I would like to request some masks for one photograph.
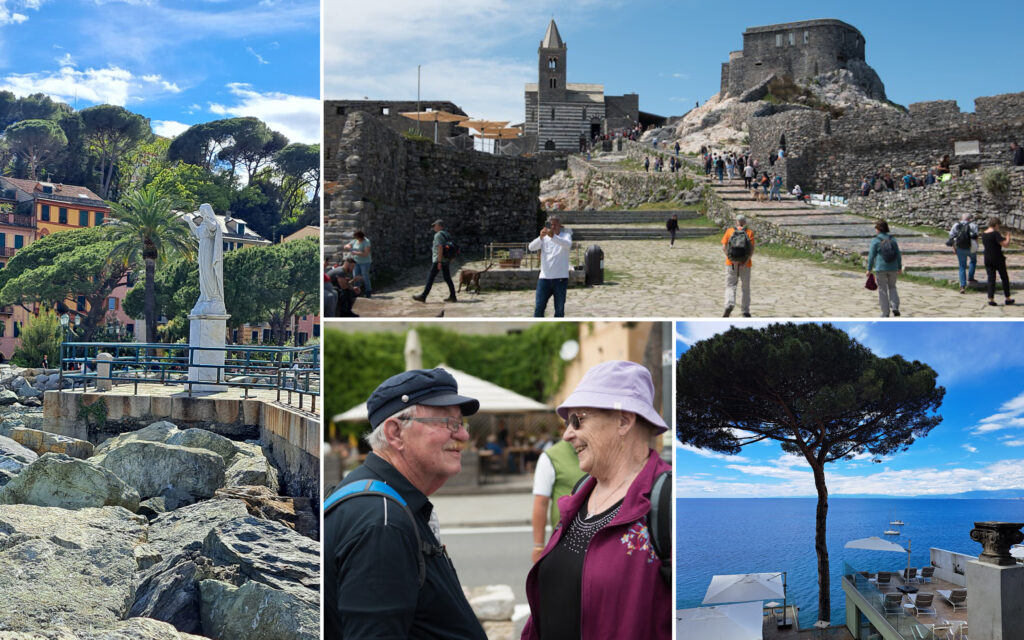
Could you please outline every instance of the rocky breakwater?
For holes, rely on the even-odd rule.
[[[0,607],[0,637],[20,640],[78,638],[113,640],[123,638],[179,639],[186,638],[311,640],[319,637],[319,550],[317,520],[309,499],[278,496],[279,476],[256,443],[233,441],[201,429],[180,429],[168,422],[156,422],[143,429],[108,440],[98,446],[5,422],[0,442],[0,588],[6,606]]]

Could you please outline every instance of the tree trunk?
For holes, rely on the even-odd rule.
[[[815,548],[817,557],[818,581],[818,620],[830,621],[831,617],[829,559],[826,541],[826,534],[828,503],[828,492],[825,480],[824,467],[820,464],[811,464],[818,498],[816,510],[815,541]]]
[[[146,336],[147,342],[153,343],[157,341],[156,333],[157,323],[155,304],[155,260],[147,257],[145,262],[144,312],[146,327]]]

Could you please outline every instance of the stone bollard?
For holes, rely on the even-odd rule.
[[[112,381],[109,379],[112,365],[113,355],[109,353],[99,353],[96,358],[98,362],[96,366],[97,370],[96,389],[100,391],[112,390]]]
[[[515,625],[512,621],[515,605],[515,597],[509,585],[489,585],[468,589],[467,598],[475,614],[482,625],[489,640],[515,640]]]

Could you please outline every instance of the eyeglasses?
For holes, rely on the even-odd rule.
[[[567,427],[571,427],[575,431],[581,430],[581,423],[588,415],[584,412],[578,412],[580,413],[573,412],[568,415],[566,422]]]
[[[416,421],[431,424],[435,424],[444,425],[453,436],[458,433],[460,429],[467,425],[461,418],[451,417],[410,417],[400,419],[407,421]]]

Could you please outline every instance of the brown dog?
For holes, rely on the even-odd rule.
[[[765,196],[762,189],[758,186],[754,186],[751,191],[751,195],[753,200],[761,202],[765,201]]]
[[[480,294],[480,279],[481,275],[491,269],[494,264],[488,264],[486,268],[482,271],[463,268],[460,272],[460,281],[458,291],[461,292],[464,285],[467,291],[471,291],[475,288],[476,293]]]

